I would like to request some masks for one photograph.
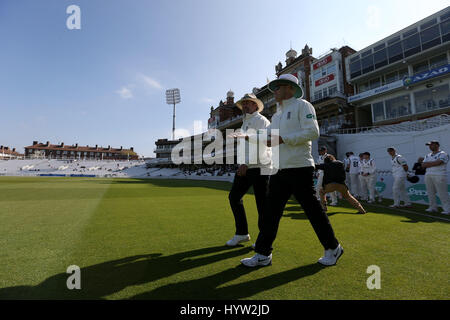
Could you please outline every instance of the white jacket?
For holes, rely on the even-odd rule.
[[[311,153],[312,145],[312,140],[319,139],[319,128],[314,107],[308,101],[301,99],[297,99],[293,97],[278,104],[278,109],[272,118],[272,122],[269,128],[272,135],[277,134],[272,130],[277,129],[284,142],[279,145],[279,169],[306,167],[314,167],[315,163]],[[277,159],[272,158],[272,164],[277,169]],[[277,154],[273,149],[272,151],[273,157]]]
[[[247,165],[249,169],[252,168],[271,168],[271,148],[270,148],[263,144],[253,144],[252,148],[254,151],[261,146],[263,148],[260,150],[258,149],[256,155],[254,152],[251,158],[249,154],[251,150],[249,142],[244,140],[238,139],[238,153],[240,148],[244,148],[241,144],[245,142],[245,160],[244,159],[239,159],[239,155],[238,155],[238,163]],[[241,128],[241,133],[248,133],[248,132],[252,133],[256,132],[261,129],[266,129],[270,126],[270,121],[265,117],[256,111],[251,114],[245,114]],[[244,160],[244,161],[239,161],[240,160]],[[254,130],[254,132],[250,131]],[[256,161],[249,161],[254,160]]]

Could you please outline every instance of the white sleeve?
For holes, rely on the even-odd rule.
[[[293,146],[306,143],[306,142],[315,140],[319,138],[319,128],[318,123],[316,119],[316,114],[314,108],[310,103],[306,101],[302,101],[299,105],[298,118],[298,130],[294,132],[282,136],[283,141],[287,144]]]
[[[446,152],[441,152],[438,157],[438,161],[439,160],[443,161],[444,164],[447,164],[449,160],[449,158],[448,154],[444,153]]]

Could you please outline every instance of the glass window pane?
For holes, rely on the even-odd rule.
[[[330,87],[329,88],[329,95],[332,96],[337,93],[337,87],[338,86],[334,85]]]
[[[441,21],[443,21],[450,18],[450,11],[440,16]]]
[[[424,44],[433,40],[439,37],[440,36],[439,31],[439,27],[440,26],[436,25],[425,30],[420,33],[421,37],[421,41],[423,45]]]
[[[405,57],[407,57],[417,53],[420,52],[420,40],[419,35],[417,32],[416,34],[407,38],[403,40],[403,46],[405,53]]]
[[[358,55],[354,57],[353,56],[350,60],[350,63],[352,63],[358,60],[359,60],[359,55]]]
[[[387,84],[394,82],[398,79],[398,72],[392,72],[394,73],[390,73],[385,76],[386,81],[386,85]]]
[[[414,65],[413,66],[413,73],[416,74],[425,71],[429,70],[429,67],[428,60],[427,60],[420,62]]]
[[[387,54],[386,49],[383,49],[374,53],[374,58],[375,68],[379,68],[385,65],[387,65]]]
[[[384,109],[383,102],[380,102],[372,104],[372,107],[373,121],[381,121],[385,119]]]
[[[334,64],[329,66],[328,66],[327,70],[327,74],[335,73],[336,71],[336,65]]]
[[[431,58],[430,61],[430,69],[432,69],[437,68],[441,66],[446,65],[448,64],[447,57],[446,53],[441,55],[436,57]]]
[[[432,20],[423,24],[420,26],[421,30],[423,30],[437,23],[437,19],[436,18]]]
[[[403,53],[401,41],[397,43],[392,45],[388,47],[388,51],[389,63],[390,63],[403,59]]]
[[[412,29],[404,33],[403,34],[403,38],[409,37],[410,36],[416,33],[417,33],[417,28],[413,28],[415,29]]]
[[[448,107],[449,105],[449,100],[450,96],[449,85],[445,83],[445,85],[430,88],[414,93],[415,98],[416,110],[417,113],[431,111],[436,109]]]
[[[399,41],[400,41],[400,36],[398,36],[388,41],[388,45],[390,45]]]
[[[359,60],[356,61],[350,64],[350,68],[351,78],[357,77],[357,76],[361,75],[361,61]]]
[[[399,75],[398,79],[402,79],[407,76],[409,76],[408,68],[404,68],[404,69],[399,70]]]
[[[371,54],[371,50],[369,50],[367,51],[362,53],[361,56],[362,58],[367,56]]]
[[[371,80],[370,81],[369,83],[370,89],[373,89],[381,86],[381,83],[380,78],[376,78]]]
[[[365,91],[369,90],[369,85],[366,81],[366,83],[363,83],[359,85],[359,93],[361,93]]]
[[[385,101],[386,105],[386,118],[388,119],[392,119],[404,116],[411,114],[411,109],[409,95],[405,95],[391,99]]]
[[[385,46],[385,43],[383,43],[375,47],[374,48],[374,52],[378,51],[384,48],[385,48],[386,44]]]
[[[373,57],[373,55],[372,55],[362,58],[362,73],[366,73],[374,70]]]

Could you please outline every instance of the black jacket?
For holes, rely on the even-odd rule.
[[[345,184],[346,176],[345,168],[344,163],[338,160],[335,160],[334,162],[317,165],[315,166],[317,171],[319,169],[324,171],[323,184],[322,183],[323,186],[330,183],[334,183]]]

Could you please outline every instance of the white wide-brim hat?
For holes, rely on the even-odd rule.
[[[253,94],[245,94],[244,97],[237,102],[236,101],[236,105],[241,111],[242,109],[242,102],[245,101],[252,101],[256,103],[258,107],[258,110],[256,111],[260,112],[264,109],[264,105],[262,101],[259,99]]]
[[[295,88],[294,98],[295,97],[300,99],[303,95],[303,91],[300,85],[299,86],[299,82],[298,78],[291,74],[282,74],[284,75],[280,75],[278,79],[271,81],[268,85],[268,89],[272,92],[273,92],[281,85],[289,85]]]

